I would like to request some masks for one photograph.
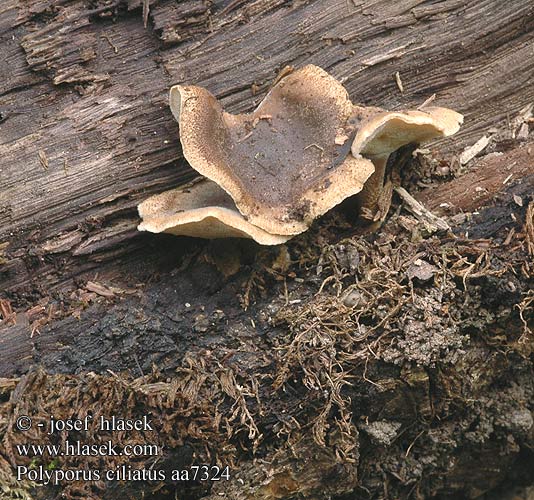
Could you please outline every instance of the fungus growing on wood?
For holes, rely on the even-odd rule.
[[[376,170],[366,183],[359,197],[361,216],[373,222],[384,218],[389,208],[389,201],[385,204],[385,208],[380,206],[380,199],[383,193],[386,165],[390,154],[405,145],[412,143],[419,144],[440,137],[446,137],[452,135],[458,131],[463,121],[463,115],[446,108],[436,107],[428,107],[423,110],[411,110],[395,112],[382,111],[372,115],[362,123],[356,135],[351,148],[352,155],[358,157],[362,156],[371,160]]]
[[[351,120],[353,106],[345,89],[335,79],[316,66],[307,66],[280,79],[252,114],[232,115],[224,111],[216,99],[205,89],[192,86],[174,86],[170,93],[170,107],[180,126],[180,135],[184,156],[195,170],[218,184],[231,196],[240,212],[253,224],[273,234],[295,235],[305,231],[313,220],[346,198],[359,192],[374,169],[370,160],[352,158],[348,139],[356,129]],[[346,138],[342,143],[338,138]]]
[[[224,111],[214,96],[205,89],[194,86],[173,86],[170,92],[170,108],[179,124],[180,138],[184,155],[192,167],[212,182],[200,183],[186,190],[178,189],[151,198],[140,205],[139,211],[143,221],[139,229],[210,238],[239,236],[251,238],[263,244],[277,244],[307,230],[314,219],[320,216],[348,197],[358,194],[363,216],[372,221],[381,220],[387,211],[380,202],[384,181],[385,167],[389,154],[405,144],[425,141],[457,132],[462,116],[445,108],[429,108],[424,111],[387,112],[379,108],[354,106],[342,85],[322,69],[311,64],[279,79],[255,111],[249,114],[232,115]]]
[[[213,239],[231,237],[250,238],[263,245],[274,245],[286,242],[291,236],[273,235],[247,222],[237,209],[230,196],[225,193],[216,183],[205,179],[195,183],[168,191],[151,197],[139,205],[138,210],[143,222],[138,226],[139,230],[144,231]]]

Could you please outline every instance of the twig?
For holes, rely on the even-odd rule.
[[[47,171],[49,167],[48,159],[45,152],[43,150],[39,150],[38,152],[39,160],[44,170]]]
[[[399,89],[402,94],[404,93],[404,87],[400,76],[400,72],[398,70],[395,74],[395,78],[397,85]]]
[[[405,454],[405,457],[408,457],[409,454],[414,445],[420,436],[422,436],[426,430],[427,429],[423,429],[415,438],[409,446]]]
[[[450,230],[450,227],[446,221],[432,213],[413,197],[403,188],[399,186],[394,188],[395,192],[400,196],[406,207],[420,222],[424,224],[425,228],[431,233],[438,231],[446,231]]]
[[[237,141],[238,143],[242,143],[243,142],[252,136],[253,132],[252,129],[251,131],[247,133],[247,134]]]
[[[150,5],[149,0],[143,0],[143,24],[145,29],[147,28],[148,22],[148,18],[150,10]]]
[[[104,34],[100,37],[107,41],[114,51],[115,54],[119,53],[118,52],[118,47],[115,45],[107,34]]]
[[[427,99],[419,106],[416,108],[419,110],[421,110],[430,104],[435,100],[436,96],[436,94],[433,94]]]
[[[321,151],[323,154],[325,149],[315,143],[312,143],[304,148],[304,150],[306,150],[312,147],[314,147]]]

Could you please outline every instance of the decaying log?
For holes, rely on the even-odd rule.
[[[0,378],[24,374],[31,366],[41,364],[50,371],[79,371],[78,349],[91,356],[92,369],[127,369],[133,367],[138,376],[151,369],[153,361],[169,370],[175,366],[161,359],[172,359],[171,363],[176,363],[189,347],[175,342],[163,335],[148,353],[141,354],[133,344],[130,358],[124,348],[113,353],[109,360],[103,355],[109,348],[102,345],[94,350],[94,335],[107,335],[105,325],[98,325],[108,306],[104,299],[123,300],[131,296],[135,305],[147,289],[142,283],[154,271],[150,270],[133,278],[140,279],[134,288],[124,289],[113,285],[114,276],[104,276],[107,286],[88,282],[78,289],[70,292],[70,296],[46,301],[5,321],[0,339],[3,356],[0,366]],[[415,195],[431,213],[442,213],[445,225],[449,221],[453,230],[461,235],[464,227],[475,238],[499,238],[504,241],[516,225],[521,236],[522,217],[534,192],[534,143],[520,143],[509,152],[502,154],[490,154],[475,162],[472,172],[459,178],[427,188]],[[208,297],[220,286],[222,277],[205,279],[205,272],[212,276],[213,270],[208,271],[202,266],[179,273],[182,288],[180,292],[185,303],[201,292]],[[228,252],[246,252],[230,243],[218,241],[213,243],[201,243],[197,250],[190,246],[188,251],[197,252],[202,248],[210,256],[207,260],[225,275],[225,266],[235,267],[233,263],[228,264]],[[158,240],[165,243],[162,250],[154,248],[155,252],[168,253],[175,238],[163,236]],[[136,306],[128,305],[116,320],[122,323]],[[242,242],[241,246],[248,247],[247,252],[253,255],[258,252],[250,242]],[[58,353],[63,351],[72,352],[58,364]],[[193,333],[184,340],[198,342]],[[166,327],[171,330],[178,326],[172,322]],[[512,176],[517,179],[506,183],[502,182]],[[156,331],[162,332],[166,329],[159,325]],[[418,222],[427,231],[425,221]],[[140,368],[138,356],[144,358]],[[485,213],[478,212],[488,205]],[[170,261],[159,265],[171,266]],[[83,309],[89,306],[89,311],[82,313]],[[447,206],[443,206],[444,200],[448,200]],[[457,213],[465,214],[459,219]],[[136,338],[136,343],[145,341]],[[212,283],[207,289],[205,283]]]
[[[534,278],[534,144],[531,139],[534,59],[534,5],[525,1],[320,0],[4,0],[0,6],[0,252],[0,489],[10,499],[26,495],[35,498],[203,498],[236,500],[296,498],[472,498],[532,481],[534,437]],[[137,233],[135,206],[148,196],[180,184],[194,175],[181,156],[176,125],[167,106],[168,87],[182,82],[207,86],[232,113],[252,110],[283,66],[317,63],[343,81],[353,101],[395,109],[418,106],[430,97],[467,115],[461,134],[413,153],[410,164],[394,177],[427,211],[445,220],[452,230],[428,231],[397,197],[384,226],[374,234],[357,235],[350,207],[340,207],[283,247],[264,249],[245,241],[209,242]],[[164,445],[159,457],[40,460],[49,469],[113,468],[122,464],[165,472],[204,463],[230,466],[229,482],[114,481],[105,485],[74,481],[57,488],[39,488],[13,479],[13,467],[33,463],[17,453],[17,443],[54,443],[34,428],[28,433],[16,432],[16,418],[29,414],[39,423],[51,417],[82,418],[88,414],[136,418],[150,414],[158,433],[81,435],[89,441]],[[60,439],[81,437],[66,432]]]
[[[532,359],[534,317],[533,272],[527,221],[534,217],[534,175],[525,175],[521,182],[497,183],[488,207],[471,206],[479,215],[445,215],[454,232],[429,236],[423,225],[400,206],[379,233],[364,238],[339,236],[350,227],[333,216],[281,249],[261,252],[252,243],[201,244],[179,268],[155,278],[155,283],[124,289],[109,281],[87,283],[61,304],[54,300],[29,313],[18,313],[15,325],[4,328],[0,337],[4,357],[0,377],[23,377],[9,386],[10,401],[0,407],[10,426],[20,414],[43,420],[50,414],[82,418],[87,412],[135,417],[150,413],[159,425],[158,435],[134,435],[138,442],[165,445],[167,450],[157,462],[138,460],[135,467],[167,471],[212,460],[231,466],[231,482],[182,484],[112,483],[95,498],[115,498],[119,495],[157,495],[154,491],[227,499],[317,498],[353,493],[358,498],[367,498],[367,492],[388,498],[409,498],[416,490],[424,499],[438,495],[477,496],[516,476],[528,477],[534,433],[531,406],[534,396]],[[514,159],[518,170],[532,168],[528,143],[507,153],[475,160],[474,168],[494,168],[495,175]],[[12,451],[29,436],[11,431],[3,438],[11,465],[26,463]],[[435,186],[433,191],[461,195],[468,184],[454,181]],[[79,487],[88,495],[87,483],[65,485],[62,491],[71,494]],[[87,467],[87,462],[74,459],[68,462],[70,468]],[[96,435],[97,443],[114,436]],[[466,239],[464,233],[477,234],[479,239]]]
[[[177,3],[171,0],[147,1],[149,26],[143,28],[142,1],[121,2],[76,0],[31,2],[7,0],[0,7],[0,32],[3,55],[0,65],[0,157],[0,245],[8,243],[0,273],[0,288],[25,296],[35,290],[35,276],[45,289],[96,269],[115,268],[121,259],[132,259],[147,242],[134,231],[138,221],[134,206],[149,195],[177,185],[194,175],[181,157],[176,125],[167,106],[167,91],[172,84],[193,83],[209,88],[231,112],[251,110],[261,99],[279,70],[286,65],[318,64],[343,81],[353,101],[390,108],[415,107],[436,92],[436,102],[466,114],[466,123],[459,137],[442,144],[442,151],[450,152],[474,143],[501,120],[511,120],[534,98],[532,84],[534,6],[524,1],[474,3],[454,0],[433,4],[421,0],[345,2],[336,0],[312,1],[257,0],[250,2],[188,0]],[[399,91],[396,74],[401,78],[403,92]]]

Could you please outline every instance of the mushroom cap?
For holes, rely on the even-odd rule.
[[[375,167],[375,171],[366,184],[359,197],[360,215],[363,219],[373,222],[381,220],[387,213],[389,206],[390,199],[383,197],[388,194],[384,189],[385,169],[389,155],[394,151],[406,144],[413,143],[421,143],[439,137],[447,136],[455,133],[459,128],[463,120],[463,116],[449,109],[434,107],[423,110],[413,110],[394,112],[389,112],[381,110],[363,120],[353,141],[351,150],[354,156],[363,156],[372,160]]]
[[[138,212],[143,221],[137,228],[141,231],[147,231],[155,233],[163,233],[211,239],[232,237],[249,238],[263,245],[274,245],[286,242],[291,237],[271,234],[247,222],[237,210],[231,198],[214,182],[203,180],[190,185],[178,188],[150,197],[138,206]]]
[[[418,143],[455,133],[464,119],[460,114],[444,108],[428,107],[423,110],[388,112],[379,108],[354,106],[342,85],[322,69],[309,65],[282,78],[270,91],[253,113],[233,115],[224,111],[214,96],[205,89],[194,86],[173,86],[170,92],[170,108],[179,123],[180,135],[184,155],[193,168],[208,179],[190,186],[176,189],[151,197],[138,207],[143,220],[138,229],[207,238],[246,237],[266,245],[279,244],[306,230],[313,220],[350,196],[360,193],[361,206],[371,211],[376,208],[383,185],[385,165],[389,154],[407,143]]]
[[[378,156],[386,156],[404,145],[411,143],[422,143],[436,138],[449,136],[457,132],[463,122],[463,115],[446,108],[436,107],[428,107],[423,110],[413,110],[394,112],[383,111],[370,116],[362,122],[352,144],[352,154],[356,157],[361,155],[373,157]]]
[[[193,168],[222,187],[233,199],[237,208],[249,223],[275,235],[295,235],[307,230],[312,221],[348,197],[358,193],[375,169],[372,162],[361,157],[355,158],[350,155],[351,139],[356,131],[359,120],[366,119],[371,112],[362,107],[357,115],[344,87],[321,68],[309,65],[284,77],[271,90],[255,111],[250,114],[231,115],[223,110],[213,95],[203,88],[192,86],[173,86],[170,92],[170,107],[180,126],[180,137],[185,157]]]

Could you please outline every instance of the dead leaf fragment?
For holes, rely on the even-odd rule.
[[[417,279],[422,282],[428,281],[433,278],[438,270],[436,267],[424,260],[420,259],[416,259],[409,267],[406,273],[410,280]]]

